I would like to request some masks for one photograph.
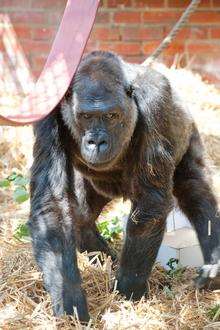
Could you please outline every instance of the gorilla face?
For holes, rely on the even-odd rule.
[[[116,158],[121,152],[123,145],[122,133],[126,122],[126,117],[123,110],[118,106],[116,107],[108,106],[108,102],[101,100],[98,106],[96,106],[96,102],[93,102],[89,109],[84,104],[80,104],[80,108],[76,112],[76,122],[80,130],[81,140],[81,145],[80,147],[82,156],[85,161],[94,165],[97,164],[102,164],[110,162]]]
[[[81,65],[75,78],[73,86],[71,107],[69,110],[71,117],[68,122],[75,139],[78,144],[82,160],[89,166],[93,168],[105,168],[114,164],[122,155],[129,143],[134,130],[137,116],[137,111],[135,103],[129,94],[126,82],[119,63],[112,65],[112,61],[116,58],[102,59],[93,57],[92,59],[87,61]]]

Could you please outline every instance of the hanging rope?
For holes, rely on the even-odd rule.
[[[192,0],[190,4],[186,9],[178,21],[170,32],[161,43],[151,56],[146,59],[142,64],[144,66],[151,64],[170,44],[174,39],[178,33],[187,22],[191,14],[195,11],[199,4],[200,4],[201,0]]]

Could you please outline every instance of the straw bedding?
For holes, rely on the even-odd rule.
[[[140,329],[201,329],[211,321],[208,312],[211,306],[214,306],[219,298],[219,292],[195,291],[191,281],[195,274],[195,270],[187,269],[180,278],[170,279],[165,272],[159,265],[155,266],[149,283],[150,289],[150,296],[148,300],[142,298],[141,302],[133,303],[125,300],[112,289],[114,285],[114,273],[109,259],[104,257],[104,265],[100,264],[96,254],[90,262],[86,253],[79,256],[79,264],[83,279],[84,287],[87,293],[89,308],[92,320],[88,328],[105,329]],[[76,319],[71,318],[55,319],[52,314],[49,296],[44,292],[41,274],[37,269],[31,253],[29,244],[15,244],[8,242],[3,245],[1,262],[2,276],[0,284],[1,297],[0,302],[0,325],[2,329],[69,329],[74,326],[77,330],[82,328]]]

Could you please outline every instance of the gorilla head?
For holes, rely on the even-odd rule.
[[[83,60],[74,79],[72,88],[70,89],[68,102],[65,102],[63,109],[65,120],[71,130],[78,145],[82,159],[89,167],[102,169],[103,168],[110,167],[121,157],[127,146],[133,133],[135,127],[137,116],[137,112],[135,103],[132,98],[132,93],[131,88],[125,78],[119,58],[110,52],[106,57],[100,52],[93,52]]]

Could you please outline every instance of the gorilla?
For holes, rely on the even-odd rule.
[[[54,111],[35,125],[34,161],[31,171],[31,211],[29,224],[35,258],[43,274],[45,288],[50,294],[55,315],[74,314],[74,306],[81,321],[89,321],[89,314],[77,262],[76,248],[80,251],[101,251],[109,255],[115,260],[116,256],[98,231],[95,222],[104,206],[114,198],[122,197],[131,201],[131,210],[126,228],[126,234],[117,272],[117,290],[127,298],[137,300],[148,293],[147,282],[163,238],[167,216],[173,207],[173,200],[175,196],[180,208],[191,222],[197,234],[204,257],[204,265],[195,281],[199,288],[207,285],[219,277],[220,261],[220,217],[217,207],[217,203],[207,180],[203,148],[199,133],[194,122],[169,81],[166,77],[152,68],[128,63],[114,53],[98,51],[89,54],[82,61],[68,91]]]

